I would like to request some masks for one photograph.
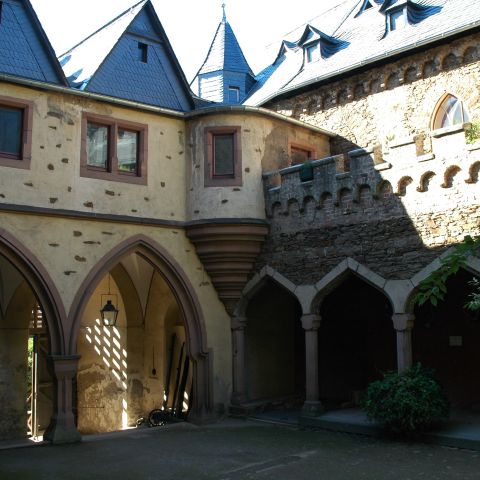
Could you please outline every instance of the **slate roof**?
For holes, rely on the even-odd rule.
[[[71,86],[79,89],[182,111],[191,110],[194,106],[192,95],[186,79],[150,0],[141,0],[59,57],[62,66]],[[148,45],[148,62],[139,61],[139,42]]]
[[[371,0],[372,7],[361,11],[366,0],[344,0],[340,4],[318,16],[307,25],[298,29],[281,44],[278,56],[273,63],[256,76],[257,83],[244,104],[259,106],[280,95],[348,72],[405,51],[411,50],[449,36],[480,26],[480,15],[479,0]],[[331,38],[343,43],[344,48],[340,48],[330,56],[323,56],[317,62],[305,63],[304,44],[309,43],[308,32],[319,31],[318,37]],[[403,5],[407,8],[408,24],[405,28],[387,32],[386,12]]]
[[[104,60],[119,40],[122,35],[138,13],[141,11],[147,0],[142,0],[130,8],[96,31],[66,52],[60,55],[59,59],[67,78],[72,85],[82,90],[86,88],[90,80],[96,72]]]
[[[4,0],[0,5],[0,72],[20,77],[63,85],[68,85],[63,72],[57,60],[53,49],[29,0]]]
[[[254,75],[247,61],[232,29],[224,14],[222,20],[218,26],[215,35],[204,62],[200,68],[192,83],[194,83],[199,75],[223,70],[224,71],[244,73]]]

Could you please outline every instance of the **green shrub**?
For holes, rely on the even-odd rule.
[[[476,141],[480,139],[480,123],[477,121],[469,124],[469,125],[465,130],[466,143],[468,144],[472,144],[476,142]]]
[[[400,374],[395,372],[386,373],[383,379],[370,383],[363,401],[363,406],[369,419],[374,420],[387,430],[395,433],[406,434],[418,433],[427,430],[444,418],[448,417],[449,409],[449,404],[441,386],[433,377],[431,372],[423,368],[419,363]]]

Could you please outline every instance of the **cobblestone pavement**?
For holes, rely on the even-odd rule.
[[[198,427],[186,423],[149,429],[140,429],[87,438],[80,444],[57,446],[43,446],[0,451],[0,480],[57,479],[126,479],[241,480],[255,479],[296,480],[311,479],[330,480],[393,479],[397,480],[424,479],[480,479],[480,452],[468,451],[417,443],[405,443],[368,437],[317,430],[304,430],[248,421],[227,420],[217,424]]]

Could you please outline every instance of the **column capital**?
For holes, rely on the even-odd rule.
[[[397,313],[392,315],[393,326],[396,331],[412,330],[414,325],[415,315],[408,313]]]
[[[239,330],[243,330],[246,328],[247,322],[247,317],[239,316],[232,316],[231,319],[231,329],[234,331]]]
[[[307,331],[318,330],[320,326],[321,322],[321,316],[316,314],[304,314],[301,318],[302,325],[303,329]]]

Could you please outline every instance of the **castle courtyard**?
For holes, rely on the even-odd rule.
[[[299,480],[306,479],[351,480],[462,479],[478,479],[480,464],[480,452],[420,443],[413,443],[319,430],[305,430],[252,421],[230,420],[200,427],[185,423],[85,437],[83,442],[75,444],[12,449],[0,451],[0,476],[1,480],[60,479],[162,479],[229,480],[264,479]]]

